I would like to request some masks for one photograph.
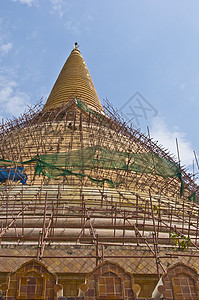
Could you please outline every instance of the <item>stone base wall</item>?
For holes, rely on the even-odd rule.
[[[47,266],[50,272],[57,273],[84,273],[86,274],[92,271],[96,265],[96,258],[86,258],[86,256],[96,256],[96,250],[95,245],[81,245],[67,246],[61,245],[57,246],[53,245],[46,245],[43,260],[42,258],[42,263]],[[104,250],[104,255],[110,258],[105,258],[120,265],[125,268],[126,271],[133,274],[157,274],[157,269],[154,257],[149,258],[146,256],[152,256],[152,254],[148,247],[135,245],[133,246],[128,246],[106,246]],[[1,256],[11,256],[9,257],[0,257],[0,272],[11,272],[16,270],[21,265],[30,259],[25,257],[36,257],[37,253],[37,246],[23,245],[12,245],[10,246],[1,244],[0,247]],[[199,272],[199,258],[193,256],[199,252],[188,249],[181,251],[173,249],[172,252],[177,257],[169,257],[161,258],[161,262],[166,270],[171,265],[181,262],[194,267]],[[162,247],[159,252],[159,256],[165,255],[165,253],[170,252],[171,249],[166,247]],[[129,258],[129,256],[140,256],[140,258]],[[78,257],[78,256],[83,258],[73,258],[72,256]],[[101,255],[101,249],[99,249],[99,254]],[[162,272],[162,268],[160,267],[160,273]],[[120,257],[114,258],[114,255]],[[183,253],[183,257],[179,255]],[[186,258],[185,254],[189,254]],[[128,259],[124,257],[128,255]]]
[[[141,278],[144,285],[140,286],[135,280],[134,276],[118,264],[114,262],[108,261],[99,264],[89,273],[85,276],[81,274],[83,283],[80,283],[74,294],[67,295],[63,293],[63,285],[59,283],[57,275],[50,272],[47,267],[37,260],[31,260],[20,266],[15,272],[8,273],[7,281],[0,285],[0,297],[4,300],[26,299],[27,300],[33,299],[50,300],[105,300],[109,299],[120,300],[148,300],[164,298],[166,300],[199,300],[199,276],[196,270],[192,267],[179,262],[169,267],[155,286],[155,280],[152,286],[149,290],[150,285],[146,278]],[[144,296],[141,290],[147,292]]]
[[[59,297],[58,300],[84,300],[84,297]]]

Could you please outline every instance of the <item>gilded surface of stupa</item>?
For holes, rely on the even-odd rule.
[[[61,71],[55,83],[44,107],[44,111],[55,109],[55,108],[65,104],[76,97],[84,99],[84,102],[87,106],[97,110],[102,110],[102,106],[99,99],[91,77],[85,62],[76,44],[75,47],[68,58]]]
[[[141,299],[199,299],[198,278],[199,265],[198,261],[199,253],[199,218],[198,187],[189,175],[179,165],[172,156],[143,134],[127,126],[109,103],[102,107],[87,67],[76,44],[69,56],[54,85],[45,105],[38,104],[20,118],[9,121],[1,125],[0,193],[1,223],[0,243],[0,287],[3,299],[11,300],[18,299],[84,299],[88,300]]]

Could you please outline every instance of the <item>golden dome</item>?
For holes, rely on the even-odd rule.
[[[76,97],[80,99],[85,104],[89,107],[98,110],[103,110],[98,96],[86,64],[77,46],[75,46],[63,67],[53,87],[45,105],[43,110],[51,110],[65,104]]]

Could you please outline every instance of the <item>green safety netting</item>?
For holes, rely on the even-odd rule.
[[[90,147],[80,150],[75,150],[67,152],[58,153],[54,154],[40,155],[39,159],[46,164],[60,168],[67,167],[68,171],[69,170],[90,169],[95,167],[107,169],[114,169],[127,170],[136,172],[141,173],[153,173],[161,176],[166,178],[169,177],[179,177],[179,169],[178,164],[160,157],[157,154],[149,152],[150,153],[132,153],[122,152],[111,150],[103,147],[95,146],[94,147]]]
[[[198,202],[197,198],[196,197],[196,192],[194,192],[191,194],[192,195],[188,197],[189,200],[194,202]]]
[[[85,111],[89,112],[93,114],[95,114],[95,112],[87,107],[83,102],[76,98],[77,103],[78,107]]]
[[[38,160],[35,169],[35,175],[41,176],[39,175],[43,174],[41,175],[46,176],[49,178],[53,178],[55,179],[60,177],[61,176],[67,176],[72,175],[80,178],[84,178],[86,177],[90,179],[93,182],[100,186],[102,186],[105,182],[109,184],[110,187],[116,187],[120,185],[122,183],[120,182],[118,183],[107,178],[99,179],[94,178],[86,174],[82,173],[74,172],[70,170],[59,167],[57,167],[54,165],[48,164],[41,160]]]
[[[102,116],[101,116],[91,109],[87,107],[88,106],[83,103],[83,102],[76,98],[77,104],[79,108],[86,112],[88,112],[94,115],[101,120],[102,120]]]
[[[84,174],[84,170],[91,170],[95,168],[130,171],[140,173],[149,173],[161,176],[165,178],[172,177],[176,177],[180,179],[181,183],[181,187],[180,194],[183,195],[184,188],[184,184],[178,164],[174,162],[158,156],[157,154],[149,152],[147,153],[134,153],[115,151],[102,147],[97,146],[93,147],[89,147],[81,150],[75,150],[67,152],[63,152],[54,154],[41,155],[28,161],[25,161],[21,164],[27,164],[32,162],[36,162],[35,173],[37,175],[43,175],[52,178],[57,178],[61,176],[65,176],[72,175],[82,177],[87,177],[92,181],[102,185],[105,181],[111,186],[117,186],[121,184],[121,182],[114,182],[108,178],[104,179],[97,179]],[[11,161],[0,160],[0,166],[3,161],[7,164]]]
[[[174,162],[158,156],[157,154],[149,152],[147,153],[134,153],[120,152],[97,146],[91,147],[81,150],[75,150],[68,152],[46,155],[40,155],[40,162],[37,163],[36,173],[45,175],[49,177],[55,177],[67,175],[72,175],[80,176],[80,173],[74,173],[74,171],[87,170],[98,167],[99,168],[131,171],[139,173],[150,173],[161,176],[165,178],[172,177],[178,177],[181,182],[181,189],[180,194],[183,195],[184,185],[178,164]],[[81,176],[85,176],[83,173]]]

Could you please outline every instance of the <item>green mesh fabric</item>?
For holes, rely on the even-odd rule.
[[[67,170],[76,170],[85,169],[83,170],[94,168],[96,167],[106,169],[127,170],[140,173],[152,173],[166,178],[169,177],[179,177],[179,168],[177,164],[160,157],[156,154],[152,153],[131,153],[115,151],[105,148],[94,146],[96,147],[91,147],[81,150],[76,150],[68,152],[46,155],[42,155],[38,158],[45,164],[59,168],[67,167]]]
[[[197,198],[196,197],[196,192],[194,192],[191,194],[192,195],[188,197],[189,200],[194,202],[198,202]]]
[[[80,109],[86,112],[88,112],[94,115],[101,120],[103,119],[102,116],[101,116],[91,109],[89,108],[82,102],[78,99],[76,97],[77,104]]]
[[[89,170],[96,168],[118,170],[126,170],[139,173],[150,173],[161,176],[165,178],[172,177],[178,177],[181,182],[181,187],[180,194],[183,195],[184,189],[184,183],[182,179],[178,164],[161,157],[154,153],[131,153],[115,151],[105,148],[96,146],[94,147],[90,147],[85,149],[61,153],[46,155],[41,155],[37,162],[36,173],[38,175],[42,174],[51,178],[55,178],[62,176],[72,175],[85,177],[86,175],[80,172],[84,170]],[[115,183],[108,179],[103,179],[102,182],[106,181],[112,186],[118,185],[121,183]],[[97,179],[91,178],[88,176],[90,180],[102,183]]]
[[[78,99],[75,100],[77,100],[77,104],[79,108],[85,111],[89,112],[93,114],[95,114],[95,112],[87,107],[85,104]]]
[[[0,159],[0,166],[4,166],[17,165],[21,165],[28,164],[34,162],[36,162],[38,159],[38,157],[34,157],[31,159],[26,161],[20,162],[12,161],[10,160]]]
[[[71,175],[76,176],[80,178],[84,178],[87,177],[93,182],[100,186],[102,186],[105,182],[111,187],[117,187],[122,183],[120,182],[118,183],[107,178],[99,179],[97,179],[83,173],[80,173],[74,172],[70,170],[55,166],[56,165],[49,164],[39,159],[38,158],[37,163],[35,169],[35,175],[41,176],[39,175],[48,176],[46,177],[51,178],[55,179],[60,177],[65,177]]]
[[[178,177],[181,182],[181,187],[180,194],[183,195],[184,185],[178,164],[174,162],[158,156],[157,154],[149,152],[147,153],[133,153],[114,151],[104,147],[94,146],[96,147],[91,147],[80,150],[75,150],[67,152],[53,154],[41,155],[30,160],[22,162],[21,164],[27,164],[32,162],[36,162],[35,173],[37,175],[42,175],[51,178],[58,178],[61,176],[67,176],[72,175],[82,177],[87,177],[92,181],[102,185],[105,181],[111,186],[117,186],[121,184],[121,182],[114,182],[107,178],[97,179],[84,174],[84,171],[96,168],[100,169],[123,170],[139,173],[149,173],[167,178],[170,177]],[[12,161],[4,160],[0,160],[0,164],[8,164]]]

